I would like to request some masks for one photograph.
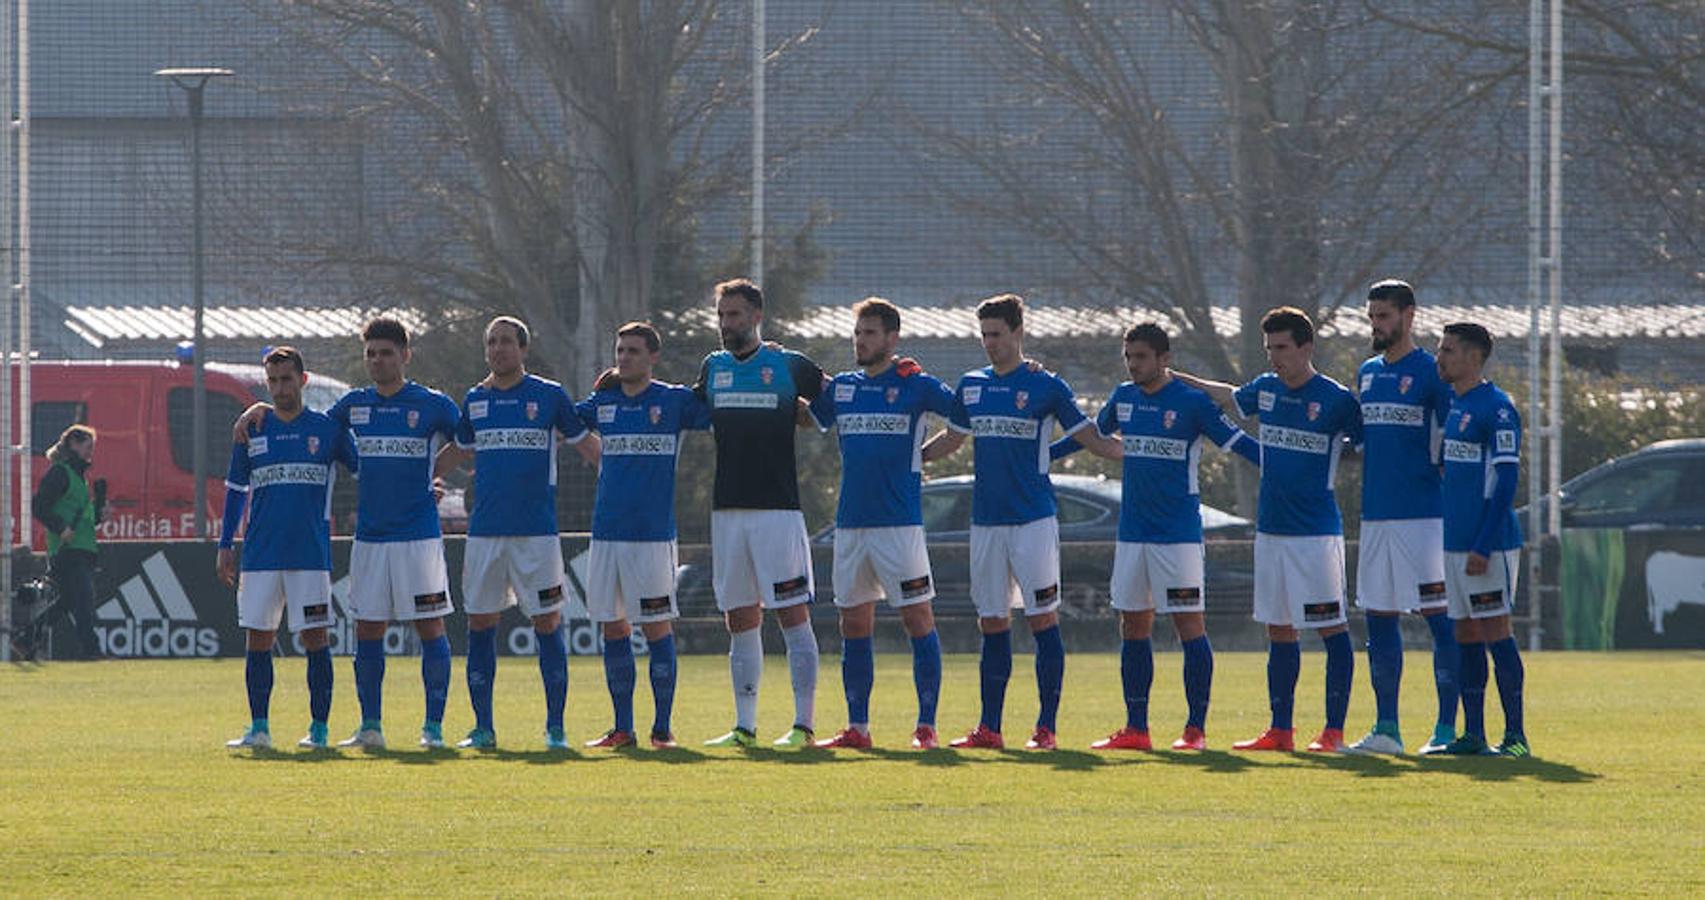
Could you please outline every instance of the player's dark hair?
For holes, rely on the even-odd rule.
[[[1386,279],[1375,283],[1370,288],[1367,295],[1368,302],[1377,300],[1391,303],[1399,310],[1408,309],[1415,305],[1414,291],[1410,283],[1397,279]]]
[[[741,297],[752,307],[760,310],[764,307],[762,290],[751,280],[744,278],[737,278],[718,283],[714,288],[713,294],[717,299],[727,295],[733,295]]]
[[[1282,306],[1268,311],[1261,320],[1261,329],[1264,334],[1273,334],[1283,332],[1288,332],[1297,346],[1309,345],[1314,337],[1314,326],[1306,313],[1296,307]]]
[[[298,374],[302,374],[306,371],[302,355],[296,348],[289,346],[280,346],[274,348],[267,353],[263,360],[263,366],[278,365],[287,363],[292,365]]]
[[[1007,293],[990,297],[979,303],[976,310],[979,321],[989,319],[1000,319],[1015,331],[1021,329],[1023,322],[1024,300],[1016,294]]]
[[[884,298],[872,296],[855,303],[852,308],[856,319],[862,319],[867,317],[880,319],[884,331],[890,333],[899,332],[901,325],[900,312],[894,304]]]
[[[1157,354],[1170,353],[1170,340],[1168,334],[1155,322],[1143,322],[1134,325],[1127,329],[1123,336],[1124,343],[1140,342],[1149,346]]]
[[[1443,334],[1454,337],[1460,342],[1476,348],[1480,351],[1483,361],[1491,356],[1494,341],[1491,334],[1484,326],[1473,322],[1458,322],[1444,325]]]
[[[369,320],[363,328],[361,335],[363,341],[384,340],[394,342],[400,349],[406,349],[409,342],[408,330],[402,322],[394,317],[380,316]]]
[[[58,463],[69,459],[71,455],[71,448],[73,444],[80,445],[95,439],[97,434],[93,428],[85,424],[73,424],[65,429],[54,444],[50,447],[45,455],[51,463]]]
[[[530,335],[529,330],[525,323],[518,318],[506,315],[502,315],[494,318],[487,326],[486,333],[490,333],[492,327],[500,325],[507,325],[512,327],[515,331],[518,345],[523,349],[528,346]]]
[[[618,339],[622,337],[638,336],[642,338],[649,352],[656,353],[660,351],[661,343],[660,335],[656,328],[648,322],[632,321],[619,327],[616,332]]]

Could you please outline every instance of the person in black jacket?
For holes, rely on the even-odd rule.
[[[95,659],[104,655],[94,630],[94,572],[97,558],[96,529],[105,505],[106,481],[97,479],[91,486],[85,477],[94,455],[96,432],[86,425],[75,424],[66,429],[46,455],[51,464],[32,499],[32,513],[46,531],[50,565],[49,574],[59,591],[59,601],[43,613],[35,626],[38,631],[67,617],[72,619],[82,659]]]

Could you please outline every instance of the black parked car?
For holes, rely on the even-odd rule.
[[[1627,455],[1611,459],[1570,479],[1560,488],[1562,525],[1567,528],[1625,528],[1648,529],[1705,527],[1705,437],[1656,442]],[[1524,528],[1528,526],[1525,507],[1520,511]],[[1548,507],[1543,499],[1540,508],[1543,514]]]

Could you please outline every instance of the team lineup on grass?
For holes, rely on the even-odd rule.
[[[1023,356],[1023,300],[1011,294],[988,298],[976,310],[988,365],[948,385],[898,355],[900,310],[876,297],[852,306],[855,369],[830,377],[805,356],[761,339],[763,295],[754,283],[734,279],[713,290],[721,341],[689,388],[652,379],[662,342],[651,324],[630,322],[615,332],[615,362],[583,401],[526,370],[527,325],[505,315],[483,333],[490,374],[457,402],[405,378],[410,338],[400,321],[374,318],[361,333],[371,386],[352,390],[324,413],[302,407],[305,362],[294,348],[276,348],[264,359],[271,404],[256,404],[236,424],[217,570],[236,589],[252,724],[230,747],[269,748],[274,635],[285,622],[305,646],[311,724],[299,747],[328,750],[332,695],[329,499],[336,464],[359,475],[349,606],[357,627],[354,678],[361,723],[341,747],[381,749],[385,627],[411,621],[421,640],[425,714],[418,743],[440,748],[453,662],[443,620],[452,606],[433,489],[439,477],[471,458],[475,476],[461,590],[469,624],[465,671],[474,724],[459,748],[496,749],[493,713],[498,618],[517,603],[535,626],[548,749],[566,750],[567,651],[561,626],[565,575],[556,519],[556,451],[564,441],[598,470],[585,602],[604,639],[603,665],[615,721],[586,747],[619,748],[638,743],[633,707],[638,675],[630,629],[644,633],[655,712],[648,743],[674,748],[676,573],[674,474],[683,431],[711,429],[717,453],[711,526],[715,599],[727,623],[734,726],[707,746],[756,747],[763,610],[774,610],[786,644],[795,715],[776,747],[869,748],[875,604],[892,604],[910,640],[918,712],[910,746],[934,750],[943,668],[920,505],[921,467],[975,442],[970,586],[981,633],[979,721],[950,748],[1004,748],[1003,711],[1013,665],[1011,611],[1018,608],[1034,639],[1038,713],[1025,748],[1052,751],[1066,656],[1058,622],[1060,561],[1050,460],[1083,450],[1123,462],[1123,499],[1109,594],[1121,626],[1120,676],[1126,723],[1090,748],[1148,751],[1154,614],[1170,615],[1182,645],[1186,721],[1173,750],[1204,750],[1215,660],[1204,624],[1204,567],[1197,466],[1204,439],[1260,468],[1253,615],[1268,628],[1269,727],[1233,750],[1292,751],[1301,631],[1318,632],[1325,649],[1325,722],[1308,751],[1400,755],[1401,614],[1420,613],[1430,628],[1438,709],[1421,754],[1529,756],[1522,720],[1523,665],[1509,626],[1521,535],[1511,508],[1519,469],[1520,417],[1507,395],[1482,377],[1493,337],[1476,322],[1447,325],[1436,356],[1414,344],[1415,293],[1404,281],[1379,281],[1367,294],[1373,349],[1352,390],[1313,369],[1314,325],[1302,311],[1279,306],[1260,323],[1271,370],[1240,387],[1172,370],[1169,334],[1155,323],[1134,324],[1122,338],[1128,376],[1092,420],[1079,411],[1067,382]],[[794,433],[809,425],[836,429],[843,460],[832,563],[848,724],[822,741],[815,736],[818,648],[808,612],[816,591],[795,469]],[[1347,623],[1342,525],[1332,485],[1343,453],[1365,457],[1357,602],[1365,613],[1376,722],[1361,740],[1344,740],[1355,658]],[[1493,668],[1506,726],[1496,747],[1487,740],[1484,696]],[[925,414],[942,416],[948,426],[930,437]],[[1227,412],[1260,423],[1246,433]],[[247,511],[240,562],[234,543]]]

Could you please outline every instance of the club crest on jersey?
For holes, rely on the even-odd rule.
[[[1314,421],[1318,419],[1321,409],[1320,403],[1311,401],[1307,404],[1306,416],[1309,421]]]
[[[528,401],[525,405],[525,412],[526,418],[530,421],[536,420],[539,410],[537,401]]]
[[[766,366],[760,368],[759,372],[761,381],[766,385],[772,385],[774,378],[774,373],[773,368]]]
[[[1176,410],[1168,409],[1163,412],[1162,422],[1163,429],[1171,430],[1176,421],[1177,414]]]
[[[1398,389],[1400,394],[1406,395],[1413,383],[1413,376],[1405,375],[1399,379]]]
[[[309,454],[314,455],[318,454],[319,444],[319,438],[315,435],[310,435],[306,437],[306,447]]]
[[[886,402],[891,405],[896,402],[899,394],[899,391],[897,387],[890,387],[886,389],[885,396]]]
[[[649,407],[648,414],[649,420],[652,425],[656,425],[660,423],[663,411],[660,406],[654,405]]]
[[[419,411],[410,409],[407,413],[407,424],[410,429],[418,428],[419,416]]]
[[[1014,398],[1014,405],[1016,409],[1021,410],[1026,408],[1028,401],[1028,392],[1024,390],[1015,391]]]
[[[1467,428],[1472,417],[1470,413],[1466,412],[1462,412],[1458,424],[1459,431],[1465,431]]]

